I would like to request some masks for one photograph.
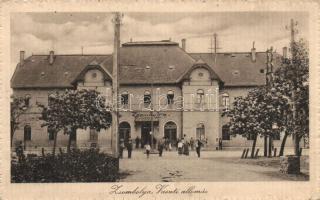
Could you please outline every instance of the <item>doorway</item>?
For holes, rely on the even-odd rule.
[[[177,125],[173,122],[167,122],[164,127],[164,137],[172,144],[170,145],[176,146],[177,138]]]
[[[119,125],[119,142],[122,138],[124,140],[124,144],[127,146],[129,138],[130,136],[131,138],[131,128],[129,123],[127,122],[121,122]]]
[[[150,134],[151,130],[151,122],[143,122],[141,125],[141,147],[143,148],[145,144],[149,143],[151,146],[151,138]]]

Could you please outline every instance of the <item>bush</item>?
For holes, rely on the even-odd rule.
[[[11,161],[11,182],[15,183],[40,182],[113,182],[118,179],[119,159],[99,152],[99,150],[93,149],[82,151],[75,149],[68,154],[66,153],[61,153],[56,156],[49,154],[41,156],[23,158],[18,162],[14,160]]]

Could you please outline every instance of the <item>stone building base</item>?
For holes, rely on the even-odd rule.
[[[280,172],[288,174],[299,174],[300,172],[300,157],[298,156],[290,155],[288,156],[281,156],[280,159]]]

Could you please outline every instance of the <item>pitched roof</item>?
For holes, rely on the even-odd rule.
[[[214,54],[208,53],[190,53],[191,56],[196,59],[201,59],[213,68],[213,69],[222,80],[224,82],[224,86],[256,86],[265,84],[266,60],[266,52],[256,52],[256,60],[254,63],[251,59],[251,52],[246,52],[244,53],[217,53],[216,62],[215,66],[215,59]],[[274,60],[275,68],[279,65],[281,56],[278,54],[274,54]],[[264,72],[260,71],[264,69]]]
[[[54,58],[54,63],[49,65],[49,55],[32,55],[25,60],[23,66],[17,65],[16,70],[11,80],[11,84],[12,88],[27,88],[31,87],[42,88],[58,88],[73,87],[71,83],[79,74],[85,67],[95,60],[95,62],[101,62],[112,56],[108,55],[56,55]]]
[[[265,73],[260,73],[260,69],[265,69],[266,53],[256,53],[256,62],[252,62],[250,53],[217,53],[216,64],[214,66],[214,56],[209,53],[187,53],[179,47],[177,43],[165,40],[166,41],[138,42],[124,43],[120,49],[120,84],[174,84],[181,80],[181,77],[189,71],[193,66],[201,64],[206,64],[213,69],[213,78],[223,81],[226,86],[253,86],[265,84]],[[24,62],[23,66],[17,65],[16,69],[11,81],[11,88],[46,88],[73,87],[72,82],[81,76],[81,72],[83,72],[88,65],[99,65],[108,74],[112,75],[112,55],[55,55],[53,64],[49,64],[49,55],[34,55],[27,58]]]
[[[120,53],[120,83],[125,84],[130,84],[157,83],[176,83],[179,77],[186,71],[194,65],[195,60],[177,45],[159,45],[155,45],[153,46],[128,46],[121,48]]]

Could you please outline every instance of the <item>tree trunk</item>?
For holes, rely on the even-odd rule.
[[[69,137],[67,149],[67,153],[70,153],[71,145],[71,141],[73,132],[72,131],[69,133]]]
[[[254,158],[255,148],[256,147],[257,135],[255,134],[252,146],[251,154],[251,158]]]
[[[294,137],[294,155],[296,156],[300,156],[299,152],[300,150],[300,144],[299,146],[300,141],[300,137],[296,135]]]
[[[269,135],[269,139],[268,150],[268,157],[272,157],[272,146],[273,140],[272,135]]]
[[[264,136],[264,157],[267,157],[267,136]]]
[[[10,129],[11,134],[10,145],[11,148],[12,146],[13,139],[14,133],[14,131],[12,125],[11,126],[11,131]]]
[[[55,131],[54,136],[54,141],[53,148],[53,152],[52,153],[54,157],[55,155],[56,146],[57,140],[57,133],[59,132]]]
[[[286,144],[286,140],[288,135],[287,131],[286,131],[283,139],[281,145],[279,153],[279,156],[283,156],[284,152],[285,144]]]

